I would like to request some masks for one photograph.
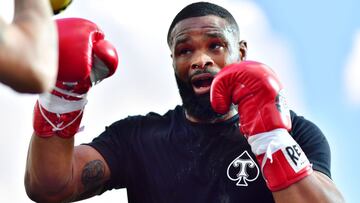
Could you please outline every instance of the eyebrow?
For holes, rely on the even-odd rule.
[[[174,43],[175,46],[182,43],[185,43],[190,40],[190,37],[188,36],[179,36],[181,37],[177,37]]]
[[[210,32],[206,33],[206,36],[210,38],[220,38],[225,40],[226,39],[225,35],[221,32],[216,32],[218,31],[214,32]]]
[[[225,35],[221,32],[216,31],[214,32],[209,32],[205,33],[206,37],[211,38],[220,38],[226,41],[227,41]],[[190,39],[190,37],[185,35],[184,36],[180,36],[176,38],[174,45],[177,46],[179,44],[185,43],[189,41]]]

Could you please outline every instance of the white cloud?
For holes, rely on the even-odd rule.
[[[105,80],[91,90],[88,97],[89,102],[86,108],[83,120],[85,131],[77,135],[76,143],[87,142],[104,130],[104,126],[129,115],[142,114],[152,111],[163,113],[180,102],[171,64],[170,54],[166,42],[167,29],[176,13],[186,5],[193,1],[184,0],[170,1],[145,1],[135,0],[122,3],[117,0],[100,1],[96,0],[87,0],[85,1],[76,1],[63,13],[59,17],[65,17],[74,16],[86,18],[95,22],[105,31],[108,40],[114,43],[118,50],[120,61],[117,73],[110,79]],[[28,202],[23,186],[23,173],[25,165],[27,147],[31,132],[32,109],[36,96],[22,95],[13,92],[6,87],[0,86],[0,107],[0,121],[2,125],[2,140],[0,144],[0,159],[1,163],[0,186],[0,191],[8,191],[0,195],[0,202]],[[243,39],[248,40],[249,50],[248,59],[261,61],[267,64],[277,72],[288,90],[291,104],[298,109],[304,110],[302,103],[302,90],[298,84],[298,76],[289,45],[272,31],[262,10],[253,1],[240,1],[236,3],[224,0],[213,1],[228,8],[234,15],[240,25]],[[111,191],[102,196],[90,200],[86,202],[126,202],[126,193]]]
[[[355,33],[353,43],[353,47],[348,57],[347,62],[345,68],[344,77],[345,89],[347,97],[347,101],[348,101],[350,105],[356,106],[360,106],[360,52],[360,30],[359,30]]]

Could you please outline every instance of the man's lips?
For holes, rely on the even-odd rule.
[[[202,74],[197,74],[192,77],[191,78],[191,83],[194,91],[196,95],[201,95],[209,92],[210,90],[211,84],[214,78],[214,76],[210,73],[200,73]]]

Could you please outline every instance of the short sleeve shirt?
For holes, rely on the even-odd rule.
[[[274,202],[271,191],[267,187],[261,173],[260,168],[253,153],[246,139],[240,134],[237,115],[224,122],[212,124],[200,123],[193,123],[186,119],[182,106],[179,106],[163,115],[152,113],[142,116],[132,116],[118,121],[107,127],[103,133],[88,144],[94,148],[104,157],[111,171],[111,178],[107,183],[104,191],[113,189],[126,188],[129,202],[134,203],[211,203]],[[321,172],[330,177],[330,151],[328,143],[322,132],[316,125],[291,111],[292,125],[291,135],[300,146],[308,158],[314,169]]]

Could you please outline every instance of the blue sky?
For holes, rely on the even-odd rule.
[[[360,68],[360,25],[359,0],[326,1],[322,0],[314,1],[307,0],[297,1],[275,0],[212,0],[231,11],[240,25],[242,39],[248,40],[249,50],[248,59],[261,61],[269,65],[278,73],[287,90],[290,103],[294,110],[317,124],[329,140],[332,151],[332,171],[333,179],[344,195],[348,203],[357,203],[357,192],[360,187],[360,165],[357,157],[360,140],[358,135],[360,129]],[[88,142],[104,130],[104,126],[129,115],[144,114],[150,111],[162,113],[180,103],[171,65],[170,53],[166,44],[166,33],[173,17],[182,8],[194,0],[178,0],[174,1],[162,0],[135,0],[123,2],[116,0],[88,0],[86,1],[75,1],[67,10],[57,17],[82,17],[94,21],[103,29],[108,40],[113,42],[118,51],[120,58],[119,68],[115,75],[90,90],[85,114],[82,122],[85,127],[84,131],[76,135],[76,144]],[[30,202],[25,193],[23,185],[23,178],[27,149],[32,129],[32,111],[37,95],[21,95],[0,84],[0,121],[3,133],[0,137],[7,139],[0,142],[0,202]],[[103,195],[90,199],[85,202],[109,202],[126,203],[126,190],[108,192]],[[0,15],[10,22],[12,16],[11,1],[0,0]]]

